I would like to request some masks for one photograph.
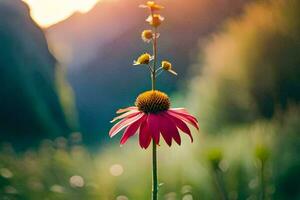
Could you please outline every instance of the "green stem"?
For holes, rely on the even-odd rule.
[[[152,179],[153,184],[152,187],[152,200],[157,200],[158,198],[158,188],[157,171],[157,159],[156,144],[154,140],[153,141],[152,158],[152,166],[153,164]]]
[[[153,146],[152,149],[152,200],[157,200],[158,198],[158,186],[157,167],[157,152],[156,147],[157,147],[155,142],[153,139],[152,146]],[[155,27],[154,31],[153,48],[154,63],[153,66],[153,70],[151,74],[152,86],[152,90],[153,92],[156,88],[156,73],[157,55],[157,39],[156,34],[157,36],[157,31]]]
[[[261,198],[259,199],[264,200],[265,198],[265,171],[264,173],[265,169],[265,163],[262,159],[261,162],[261,166],[260,171],[261,169],[260,173],[261,179]]]
[[[157,58],[157,30],[158,29],[154,28],[154,32],[153,47],[153,54],[154,58],[153,65],[153,70],[151,75],[152,79],[152,90],[155,90],[156,88],[156,74]]]
[[[228,198],[227,199],[227,194],[224,183],[222,177],[221,171],[217,169],[213,169],[213,175],[215,180],[215,184],[218,191],[219,191],[220,197],[221,200],[227,200]]]

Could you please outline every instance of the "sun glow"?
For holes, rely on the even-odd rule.
[[[65,19],[71,15],[75,12],[87,12],[91,9],[92,9],[95,4],[101,0],[22,0],[28,4],[31,10],[31,15],[34,20],[41,26],[43,27],[47,27]]]

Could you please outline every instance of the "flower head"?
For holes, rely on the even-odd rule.
[[[144,42],[148,42],[148,43],[153,39],[154,35],[152,30],[144,30],[141,35],[141,37]],[[156,38],[158,36],[157,34]]]
[[[177,75],[177,74],[172,68],[172,64],[170,62],[166,61],[162,61],[162,68],[167,71],[175,75]]]
[[[140,55],[137,60],[134,61],[134,65],[140,65],[147,64],[145,65],[149,64],[152,59],[153,59],[150,54],[146,53],[141,55]]]
[[[141,8],[149,8],[151,12],[158,10],[160,10],[164,8],[163,6],[157,4],[153,1],[147,1],[146,5],[140,5]]]
[[[169,98],[165,93],[158,91],[146,91],[138,96],[136,100],[135,104],[138,109],[139,110],[145,113],[157,113],[159,112],[168,110],[170,107],[170,102]]]
[[[152,14],[154,15],[151,15],[146,19],[147,23],[148,21],[150,25],[154,27],[158,27],[162,22],[163,20],[164,22],[164,17],[160,16],[162,15],[156,14]]]
[[[139,143],[141,147],[146,149],[153,139],[156,144],[159,144],[160,134],[170,147],[173,139],[179,146],[181,143],[181,138],[179,134],[179,130],[188,135],[193,142],[193,138],[191,132],[187,124],[193,125],[196,129],[199,129],[198,123],[196,118],[188,113],[184,108],[170,108],[170,102],[169,98],[165,93],[158,91],[151,91],[153,90],[142,93],[138,96],[134,107],[130,107],[117,111],[117,114],[122,114],[111,121],[121,120],[112,127],[109,133],[110,137],[114,136],[125,128],[120,144],[125,144],[127,140],[138,132],[139,134]]]

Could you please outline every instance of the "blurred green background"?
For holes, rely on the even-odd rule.
[[[118,108],[132,105],[137,95],[150,87],[146,69],[131,67],[132,61],[142,52],[149,50],[140,39],[140,32],[147,27],[144,21],[146,14],[137,6],[144,2],[140,0],[102,0],[87,13],[75,13],[66,19],[47,27],[41,27],[31,17],[30,5],[18,0],[0,0],[0,149],[0,199],[49,200],[80,200],[84,199],[123,200],[146,200],[151,196],[151,151],[140,149],[135,138],[121,148],[118,144],[118,138],[109,139],[107,132],[111,126],[109,122]],[[160,0],[166,9],[161,12],[167,19],[160,29],[159,53],[162,59],[169,58],[180,75],[176,78],[163,74],[158,83],[160,89],[170,94],[173,107],[185,107],[199,119],[200,133],[193,132],[195,141],[191,145],[187,137],[181,146],[168,147],[163,144],[158,148],[159,162],[160,199],[171,200],[234,199],[241,200],[271,199],[288,200],[300,199],[300,107],[300,0],[187,0]]]

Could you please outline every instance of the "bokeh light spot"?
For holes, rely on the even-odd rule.
[[[184,194],[191,193],[192,191],[192,186],[188,185],[184,185],[181,190],[181,193]]]
[[[165,196],[165,199],[168,200],[176,200],[177,198],[177,194],[174,192],[169,192],[171,193],[167,193]]]
[[[117,164],[115,164],[111,166],[109,170],[111,174],[111,175],[115,176],[119,176],[123,174],[124,170],[122,166],[123,165]]]
[[[188,195],[184,195],[182,199],[183,200],[193,200],[193,196],[190,194],[186,194]]]
[[[118,200],[128,200],[128,198],[126,196],[122,195],[120,196],[119,196],[115,199]]]
[[[12,178],[13,176],[13,174],[9,169],[5,168],[1,168],[0,171],[1,176],[8,179],[8,178]]]
[[[85,183],[83,177],[76,175],[75,175],[71,177],[69,181],[70,185],[73,187],[83,187]]]
[[[52,185],[50,189],[52,192],[59,193],[64,193],[65,190],[63,189],[65,188],[59,185]]]

